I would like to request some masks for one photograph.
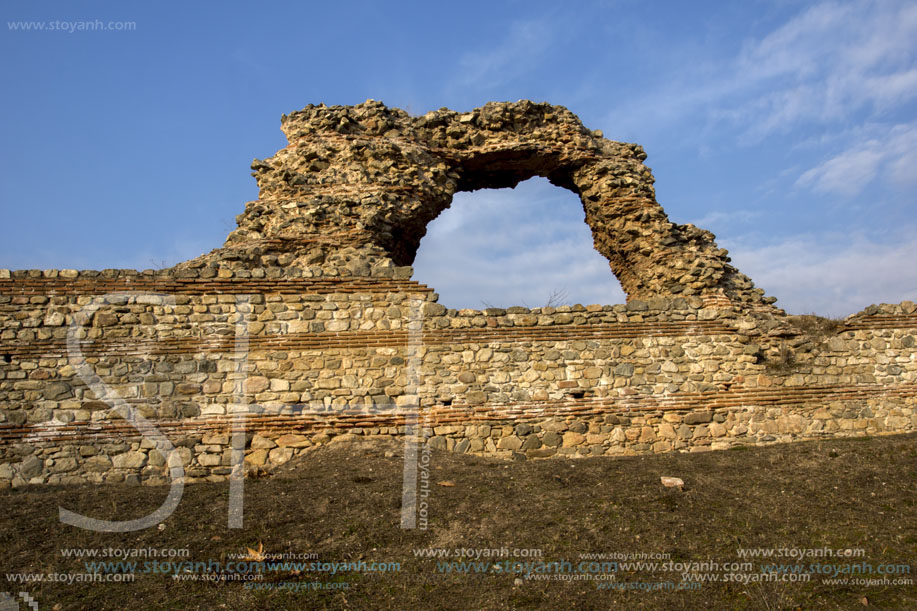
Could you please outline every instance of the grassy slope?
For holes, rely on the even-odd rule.
[[[818,574],[808,583],[714,583],[692,591],[614,591],[599,589],[594,581],[538,581],[500,573],[460,575],[442,573],[433,559],[415,557],[413,549],[426,547],[539,548],[547,561],[566,559],[576,565],[582,552],[667,552],[673,561],[737,562],[737,548],[865,548],[865,559],[807,559],[841,566],[854,562],[907,564],[917,573],[917,435],[816,442],[698,454],[672,454],[646,457],[508,462],[436,452],[432,456],[428,530],[399,529],[403,463],[398,445],[340,445],[322,449],[269,479],[246,480],[244,529],[227,529],[228,484],[187,485],[181,504],[163,527],[125,534],[89,533],[58,522],[58,505],[98,518],[129,519],[154,511],[165,496],[166,488],[107,486],[0,490],[0,534],[5,542],[1,572],[86,572],[80,560],[61,556],[61,547],[173,547],[190,549],[192,561],[227,560],[228,555],[262,543],[266,552],[316,553],[321,561],[400,561],[401,572],[331,574],[272,572],[267,582],[347,582],[347,590],[250,591],[238,583],[177,582],[164,575],[140,574],[134,584],[6,584],[0,591],[29,591],[44,609],[196,609],[410,608],[457,609],[632,608],[663,609],[863,608],[861,599],[883,608],[917,608],[917,585],[843,586],[826,584]],[[616,582],[680,582],[679,573],[656,571],[617,572]],[[679,476],[687,483],[683,491],[662,487],[661,475]],[[755,561],[754,573],[773,561]]]

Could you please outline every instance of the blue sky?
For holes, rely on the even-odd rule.
[[[285,146],[279,116],[313,103],[357,104],[371,97],[418,115],[441,106],[464,111],[491,101],[530,99],[566,106],[608,138],[642,143],[657,181],[657,198],[674,222],[691,222],[713,231],[736,265],[790,312],[846,315],[873,303],[917,298],[917,6],[912,2],[539,2],[529,1],[449,3],[55,2],[5,4],[0,29],[0,160],[4,167],[0,187],[0,268],[147,268],[173,264],[220,246],[246,201],[258,197],[248,164]],[[535,178],[514,189],[457,195],[452,207],[431,224],[415,265],[415,278],[437,289],[445,306],[541,305],[559,291],[569,303],[616,303],[624,299],[604,260],[594,252],[577,197]],[[24,30],[13,22],[96,22],[134,22],[122,30]]]

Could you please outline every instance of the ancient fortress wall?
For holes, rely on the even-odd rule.
[[[249,204],[223,248],[165,271],[0,270],[0,486],[87,481],[169,483],[168,452],[181,461],[185,481],[225,479],[234,469],[233,443],[238,445],[248,469],[269,469],[326,443],[357,438],[402,439],[406,430],[420,430],[430,447],[513,459],[706,450],[836,436],[917,431],[917,307],[912,303],[874,306],[835,325],[809,317],[788,317],[729,262],[708,231],[670,223],[656,201],[640,147],[607,141],[563,108],[529,103],[491,104],[464,115],[445,110],[415,118],[372,101],[355,107],[312,107],[283,119],[290,144],[272,159],[253,163],[262,196]],[[473,310],[448,310],[431,289],[411,280],[413,258],[427,223],[448,206],[455,191],[515,184],[536,174],[579,193],[595,242],[628,293],[628,304]]]

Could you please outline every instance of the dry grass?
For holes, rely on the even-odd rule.
[[[245,551],[315,553],[322,562],[400,561],[401,571],[384,574],[344,570],[339,574],[276,571],[264,577],[268,583],[348,583],[348,590],[250,591],[238,583],[177,582],[165,575],[139,574],[134,584],[8,584],[7,591],[29,591],[43,609],[564,609],[812,609],[861,608],[861,597],[882,608],[917,608],[917,588],[910,586],[831,585],[814,575],[809,583],[708,583],[694,591],[618,591],[601,589],[598,581],[538,581],[496,571],[466,574],[447,573],[435,559],[416,557],[413,549],[431,547],[538,548],[546,561],[579,561],[579,554],[603,552],[665,552],[676,562],[735,562],[738,548],[864,548],[865,562],[906,564],[917,569],[917,435],[825,441],[731,451],[621,458],[511,462],[434,452],[430,464],[429,529],[399,529],[403,466],[398,445],[339,446],[322,449],[269,478],[245,482],[245,528],[227,529],[228,484],[189,485],[176,512],[158,528],[124,534],[93,533],[62,525],[57,519],[58,505],[98,518],[136,518],[158,507],[166,489],[112,486],[0,490],[0,534],[5,542],[3,572],[85,572],[82,562],[59,553],[65,547],[111,548],[187,547],[194,561],[223,560]],[[614,574],[618,583],[680,582],[682,576],[673,572],[632,569]],[[660,485],[663,475],[683,478],[684,491]],[[795,560],[754,561],[754,574],[773,561],[792,565]],[[850,561],[826,559],[820,561],[838,565]]]
[[[765,363],[766,369],[771,373],[781,375],[791,374],[799,370],[807,359],[805,355],[817,352],[822,349],[828,340],[844,330],[844,323],[842,319],[822,317],[812,314],[805,315],[787,316],[786,321],[793,334],[789,339],[782,339],[776,347],[771,349]]]
[[[824,317],[813,314],[788,316],[788,322],[797,328],[808,338],[815,340],[823,340],[832,337],[842,330],[844,326],[843,319]]]

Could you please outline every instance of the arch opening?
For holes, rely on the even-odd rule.
[[[440,303],[450,308],[529,307],[624,303],[625,295],[606,258],[594,249],[591,228],[586,224],[583,206],[575,193],[552,185],[547,179],[536,176],[523,181],[513,188],[481,189],[456,193],[450,205],[428,224],[414,262],[414,279],[434,287],[440,294]]]
[[[729,263],[728,253],[717,246],[714,235],[692,225],[673,224],[655,199],[652,171],[643,163],[647,155],[639,145],[606,140],[600,131],[589,131],[569,109],[522,100],[515,103],[490,103],[465,114],[443,109],[416,118],[372,100],[354,107],[309,107],[283,118],[282,128],[290,144],[269,159],[253,161],[252,168],[259,185],[259,199],[247,206],[221,251],[184,264],[188,268],[217,260],[241,267],[256,265],[297,269],[320,266],[319,274],[388,277],[403,274],[392,269],[412,266],[427,228],[462,192],[511,187],[537,176],[577,195],[592,237],[582,239],[604,257],[629,301],[662,298],[699,298],[710,304],[770,312],[774,301]],[[479,307],[478,303],[537,303],[567,289],[566,301],[619,302],[619,297],[569,294],[580,287],[600,285],[609,277],[603,262],[594,258],[599,277],[582,276],[591,267],[568,255],[565,271],[550,277],[563,249],[543,242],[522,258],[539,272],[522,281],[505,267],[519,253],[493,252],[485,257],[488,248],[521,243],[506,236],[530,226],[531,213],[512,223],[485,218],[478,223],[504,230],[485,243],[438,249],[444,262],[440,267],[445,283],[427,272],[431,266],[421,259],[415,278],[440,289],[448,302]],[[469,252],[488,265],[477,273],[497,290],[482,297],[480,286],[453,290],[456,278],[470,270]],[[541,296],[510,290],[519,283],[541,292]],[[473,227],[470,236],[481,232]]]

